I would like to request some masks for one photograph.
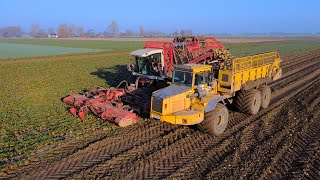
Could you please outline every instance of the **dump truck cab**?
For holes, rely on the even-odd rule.
[[[192,125],[201,123],[204,119],[205,113],[210,111],[222,100],[226,98],[217,94],[217,82],[213,74],[212,66],[199,64],[186,64],[184,65],[176,65],[173,72],[173,77],[172,84],[169,86],[153,93],[151,105],[151,118],[156,119],[174,124],[187,125]]]
[[[129,71],[131,71],[134,76],[143,77],[144,77],[148,79],[154,79],[163,80],[164,78],[163,70],[164,64],[163,51],[162,49],[148,48],[143,48],[145,49],[140,49],[132,52],[129,54],[133,56],[134,62],[134,63],[129,65],[128,67]]]

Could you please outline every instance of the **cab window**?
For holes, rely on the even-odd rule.
[[[208,84],[210,76],[209,71],[205,71],[205,72],[196,73],[195,76],[195,83],[194,85],[196,86],[200,84]]]
[[[191,88],[192,82],[192,76],[191,72],[178,71],[174,71],[173,76],[173,84],[188,86],[190,86]]]

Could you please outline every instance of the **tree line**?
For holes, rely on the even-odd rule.
[[[111,37],[115,38],[120,37],[164,37],[182,35],[192,35],[192,30],[186,30],[176,31],[170,34],[155,30],[145,30],[142,24],[137,31],[129,29],[123,30],[125,31],[120,31],[119,25],[116,21],[112,21],[106,28],[106,30],[102,32],[97,32],[93,29],[89,28],[90,29],[84,29],[83,26],[80,26],[72,24],[61,24],[56,28],[43,28],[38,24],[32,24],[29,32],[27,33],[23,32],[20,26],[9,26],[0,28],[0,37],[20,37],[25,36],[37,38],[57,37],[62,38],[104,38]]]

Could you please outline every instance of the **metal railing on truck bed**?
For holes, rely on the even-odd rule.
[[[247,70],[258,67],[263,66],[269,64],[271,64],[275,62],[275,59],[279,58],[279,52],[277,51],[273,51],[275,52],[270,52],[253,55],[237,58],[233,59],[232,65],[232,69],[233,73],[241,72]]]

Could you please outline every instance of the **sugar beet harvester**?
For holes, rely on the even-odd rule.
[[[118,87],[106,89],[102,88],[96,88],[83,94],[72,94],[64,98],[62,101],[72,106],[69,110],[74,115],[80,117],[83,121],[86,114],[91,112],[105,120],[109,120],[122,126],[126,126],[131,124],[137,122],[137,114],[141,117],[149,117],[150,111],[151,93],[169,85],[166,83],[171,81],[172,73],[174,65],[178,64],[193,63],[207,63],[216,59],[224,59],[228,54],[221,43],[212,37],[202,37],[198,38],[193,36],[189,37],[176,37],[172,42],[152,41],[146,41],[143,49],[136,50],[130,53],[134,59],[133,63],[128,66],[128,70],[131,71],[135,78],[134,83],[125,81],[121,82]]]
[[[239,110],[246,113],[255,114],[259,109],[267,107],[270,101],[271,91],[267,83],[281,77],[280,60],[278,52],[272,52],[238,58],[232,58],[230,52],[225,50],[221,43],[213,38],[177,37],[172,43],[168,42],[146,42],[144,48],[131,53],[136,61],[127,67],[136,78],[135,83],[130,84],[124,80],[117,88],[104,89],[98,88],[87,92],[83,95],[75,94],[71,94],[62,100],[71,105],[70,112],[74,115],[78,115],[82,120],[89,111],[102,118],[116,123],[123,127],[134,123],[138,121],[138,116],[143,117],[149,117],[174,124],[189,125],[198,124],[199,128],[206,132],[213,134],[219,134],[223,132],[228,122],[228,112],[225,105],[234,103]]]

